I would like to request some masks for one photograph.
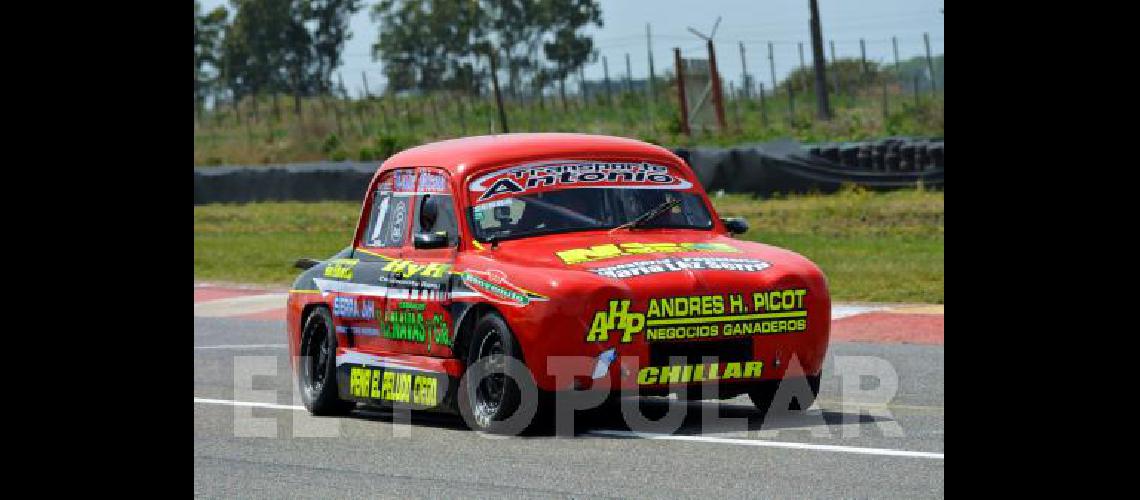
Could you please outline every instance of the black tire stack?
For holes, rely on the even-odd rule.
[[[875,141],[840,143],[827,143],[810,146],[808,150],[811,154],[847,169],[854,170],[885,172],[912,172],[942,170],[944,166],[944,139],[906,138],[887,138]]]

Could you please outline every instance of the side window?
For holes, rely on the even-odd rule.
[[[370,247],[395,248],[402,247],[405,241],[412,207],[415,178],[415,173],[411,170],[397,170],[380,181],[374,194],[373,211],[368,229],[364,236],[365,245]]]
[[[417,192],[418,196],[416,215],[413,225],[414,233],[430,233],[442,231],[448,233],[448,246],[456,246],[458,242],[458,227],[453,198],[448,188],[446,177],[438,172],[424,171],[420,174]]]

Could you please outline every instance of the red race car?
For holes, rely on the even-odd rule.
[[[297,266],[305,269],[290,290],[287,312],[288,345],[305,407],[314,414],[344,414],[358,402],[460,412],[472,428],[497,432],[524,407],[545,411],[552,395],[580,392],[653,395],[680,393],[688,398],[734,397],[747,392],[759,408],[766,409],[781,379],[805,379],[812,394],[797,401],[806,409],[817,392],[829,336],[830,300],[825,277],[816,265],[792,251],[731,237],[748,229],[743,219],[720,219],[691,169],[679,157],[664,148],[625,138],[572,134],[508,134],[443,141],[406,150],[386,160],[370,181],[351,245],[325,261],[301,259]]]

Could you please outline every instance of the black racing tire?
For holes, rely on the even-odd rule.
[[[496,312],[489,312],[477,320],[473,328],[470,346],[467,350],[466,369],[458,388],[458,404],[461,416],[472,430],[493,434],[516,435],[531,427],[541,403],[533,378],[523,361],[521,349],[505,320]]]
[[[309,316],[302,331],[298,372],[298,387],[304,407],[313,415],[322,416],[335,416],[348,414],[355,406],[354,402],[339,399],[336,375],[336,338],[332,315],[326,307],[316,307]]]
[[[748,394],[754,405],[758,410],[765,413],[768,412],[778,389],[782,381],[767,381],[756,385],[749,389]],[[790,406],[787,410],[796,411],[804,411],[812,405],[818,395],[820,387],[821,375],[805,376],[810,389],[810,397],[797,397],[792,399]]]

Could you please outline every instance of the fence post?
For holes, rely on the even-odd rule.
[[[685,79],[683,63],[681,55],[680,48],[674,48],[676,71],[676,77],[677,91],[680,108],[681,122],[681,128],[686,136],[691,136],[691,131],[689,125],[687,102],[685,92]]]
[[[741,88],[743,94],[746,99],[750,96],[750,89],[749,76],[747,71],[745,47],[743,42],[739,42],[739,46],[742,65],[742,84]]]
[[[777,86],[776,76],[774,66],[774,62],[773,43],[769,41],[767,44],[768,51],[768,55],[772,88],[775,90]]]
[[[627,74],[626,75],[626,81],[627,93],[632,94],[633,92],[632,82],[630,54],[626,52],[625,57]]]
[[[490,65],[492,82],[496,104],[498,109],[499,119],[503,133],[509,133],[509,131],[506,112],[503,103],[497,76],[496,65],[497,53],[490,53],[488,56],[490,61]]]
[[[795,97],[793,88],[792,84],[787,86],[788,104],[788,117],[789,123],[794,122],[795,114]]]
[[[381,114],[383,121],[384,132],[389,134],[391,129],[390,122],[389,113],[387,103],[389,99],[385,98],[381,98],[379,102],[379,106],[381,110]]]
[[[798,42],[798,52],[800,64],[800,68],[806,72],[806,64],[804,56],[804,46],[803,42]],[[810,84],[805,74],[805,78],[803,80],[803,89],[805,93],[808,93]]]
[[[866,54],[865,45],[865,41],[863,38],[859,38],[860,46],[861,65],[862,77],[865,79],[867,76],[868,72]]]
[[[655,102],[655,75],[651,37],[651,30],[650,25],[648,22],[646,25],[647,49],[648,56],[649,78],[648,86],[649,90],[649,97],[651,102]],[[652,107],[650,107],[650,116],[652,121]]]
[[[761,118],[762,126],[767,127],[768,125],[768,119],[766,109],[765,87],[762,81],[759,85],[760,104],[761,112]]]
[[[467,134],[466,118],[465,115],[463,102],[462,98],[456,98],[455,100],[459,122],[460,122],[461,130],[462,135],[466,136]]]
[[[829,40],[831,60],[832,64],[833,83],[835,87],[835,91],[837,98],[837,102],[842,101],[842,91],[836,55],[835,42],[834,40]]]
[[[613,101],[612,96],[612,92],[608,70],[608,59],[603,55],[603,62],[604,80],[607,99],[607,104],[612,104]]]
[[[929,33],[924,33],[925,52],[931,83],[931,91],[933,95],[936,90],[935,71],[931,51]]]
[[[715,50],[712,40],[708,39],[706,42],[709,56],[709,68],[711,80],[713,97],[718,125],[723,132],[727,127],[724,110],[722,90],[722,85],[716,63]]]
[[[897,36],[892,36],[893,53],[894,59],[894,64],[896,73],[900,72],[900,65],[898,45],[898,41]]]
[[[649,125],[650,135],[655,135],[655,117],[654,106],[656,102],[655,85],[655,75],[653,59],[650,24],[646,23],[647,49],[649,73],[648,86],[648,97],[646,104]]]
[[[429,94],[428,99],[428,103],[432,112],[433,120],[435,127],[435,131],[437,136],[442,136],[443,134],[436,101],[436,96],[433,94]]]
[[[913,87],[915,103],[915,106],[918,107],[920,103],[919,100],[919,76],[916,72],[913,77]]]
[[[885,123],[888,118],[889,114],[888,88],[887,79],[883,77],[882,82],[882,112]]]
[[[582,100],[584,106],[588,106],[588,93],[587,84],[586,80],[584,76],[584,64],[579,66],[579,70],[580,92]]]

